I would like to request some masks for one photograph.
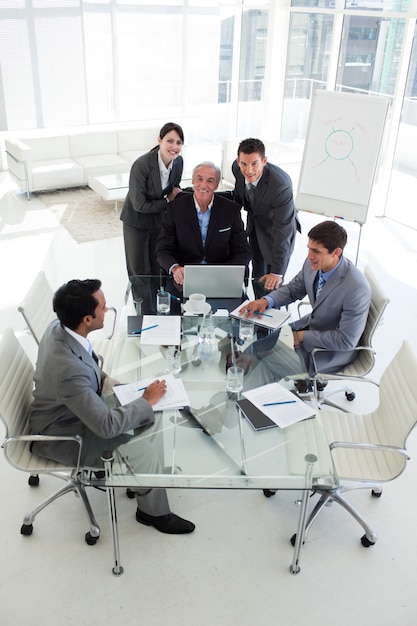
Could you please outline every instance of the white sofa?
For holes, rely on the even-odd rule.
[[[8,168],[10,176],[26,194],[29,200],[31,192],[88,185],[88,175],[103,175],[111,173],[128,172],[134,160],[157,144],[159,128],[118,128],[102,130],[93,129],[75,130],[67,133],[53,134],[38,133],[17,139],[5,138],[5,146]]]

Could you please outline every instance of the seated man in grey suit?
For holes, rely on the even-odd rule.
[[[370,302],[370,288],[363,274],[348,260],[342,254],[347,241],[347,233],[341,226],[332,221],[324,221],[313,227],[308,234],[308,254],[301,271],[289,282],[278,289],[263,297],[245,304],[240,311],[246,313],[247,317],[265,312],[270,307],[278,308],[308,297],[312,308],[311,312],[291,324],[293,335],[294,351],[277,340],[280,332],[275,332],[253,344],[255,354],[262,359],[258,366],[264,370],[257,375],[265,376],[264,382],[281,379],[288,375],[307,373],[310,377],[316,373],[311,355],[313,348],[325,348],[327,352],[320,352],[315,356],[319,372],[334,373],[349,365],[355,358],[354,349],[359,341],[366,324]]]
[[[141,398],[121,407],[110,409],[102,399],[116,383],[100,369],[88,338],[90,332],[102,328],[107,307],[100,280],[95,279],[70,281],[59,288],[53,297],[53,308],[58,318],[49,325],[40,343],[35,376],[35,388],[30,417],[31,434],[58,435],[79,435],[83,440],[81,464],[97,468],[103,467],[101,456],[104,450],[113,450],[132,438],[125,431],[153,425],[155,418],[152,407],[166,392],[166,383],[162,380],[156,380],[146,388]],[[194,531],[194,524],[170,512],[165,489],[143,489],[135,492],[138,507],[136,514],[137,521],[165,533],[176,534],[188,533]],[[76,464],[78,448],[73,441],[51,442],[35,442],[32,449],[37,455],[64,463]],[[144,473],[159,473],[160,465],[156,451],[150,442],[145,440],[139,444],[141,452],[135,463],[136,471]]]
[[[193,193],[182,194],[169,204],[162,224],[157,247],[157,258],[160,265],[174,280],[177,285],[184,285],[184,265],[205,263],[210,264],[248,265],[250,258],[250,249],[246,239],[240,208],[234,203],[214,193],[220,183],[221,175],[220,169],[211,162],[202,162],[194,168],[192,177]]]

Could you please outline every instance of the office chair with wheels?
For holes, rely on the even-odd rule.
[[[28,329],[38,345],[49,323],[57,318],[52,308],[53,291],[46,277],[45,273],[41,270],[22,302],[18,307],[18,311],[22,314]],[[111,349],[111,345],[110,340],[112,339],[115,329],[117,317],[117,310],[113,307],[108,307],[108,310],[114,312],[114,317],[112,327],[109,336],[104,339],[92,340],[93,349],[97,355],[100,367],[103,368],[104,362],[104,358],[109,356]]]
[[[417,396],[415,383],[417,379],[417,359],[408,342],[404,341],[400,349],[382,375],[379,386],[379,406],[372,412],[364,415],[332,410],[321,410],[318,414],[326,433],[340,485],[336,488],[329,490],[315,490],[320,496],[306,523],[304,541],[313,523],[326,504],[333,501],[338,503],[348,511],[365,530],[361,540],[363,547],[369,547],[377,541],[377,533],[365,520],[362,516],[342,495],[345,491],[356,489],[370,489],[373,496],[380,497],[382,493],[381,483],[393,480],[403,472],[409,457],[405,446],[408,436],[417,423]],[[370,380],[359,379],[365,384],[373,384]],[[291,541],[295,544],[295,535]]]
[[[65,484],[53,493],[32,510],[25,514],[20,534],[31,535],[33,531],[33,523],[38,513],[51,503],[66,493],[75,492],[83,503],[90,521],[90,529],[84,537],[89,546],[95,544],[99,538],[100,531],[87,496],[85,487],[80,480],[82,473],[88,476],[90,470],[79,466],[83,440],[78,436],[56,437],[29,434],[29,414],[32,398],[34,370],[32,364],[11,329],[6,329],[0,343],[0,418],[5,425],[6,433],[2,446],[6,459],[14,468],[30,473],[29,482],[30,486],[36,486],[39,481],[38,474],[48,474],[64,480]],[[69,466],[37,456],[30,451],[32,441],[42,441],[43,440],[73,440],[75,445],[79,448],[77,465]]]
[[[351,378],[363,378],[371,371],[375,363],[375,352],[372,346],[372,340],[375,332],[380,323],[384,312],[389,302],[389,299],[377,281],[370,267],[366,266],[364,274],[370,286],[371,294],[371,301],[367,319],[366,325],[358,345],[355,349],[357,356],[352,363],[334,376],[334,380],[343,380]],[[327,377],[320,373],[316,358],[318,354],[326,352],[326,350],[321,348],[315,348],[312,352],[312,358],[316,373],[314,380],[314,389],[316,401],[319,407],[325,404],[339,408],[343,408],[328,398],[330,396],[343,391],[348,401],[354,401],[355,394],[351,387],[345,382],[343,386],[329,390],[323,383]]]

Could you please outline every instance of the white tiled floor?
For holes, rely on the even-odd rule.
[[[27,476],[10,468],[0,454],[1,480],[1,540],[0,606],[1,622],[21,626],[30,622],[47,625],[134,624],[182,626],[290,624],[297,626],[312,624],[415,626],[417,610],[415,575],[417,567],[417,505],[415,484],[417,477],[417,433],[410,435],[408,446],[412,458],[405,473],[397,480],[385,486],[382,499],[372,499],[367,492],[355,492],[350,496],[375,524],[380,535],[376,546],[365,550],[360,543],[361,529],[349,515],[335,505],[325,510],[312,529],[301,555],[301,573],[295,577],[288,572],[293,550],[288,540],[295,531],[298,509],[294,492],[280,492],[268,500],[259,492],[177,490],[170,493],[171,508],[196,522],[197,529],[192,535],[180,537],[164,536],[135,522],[134,504],[121,493],[117,494],[122,561],[126,572],[118,579],[111,574],[112,548],[105,494],[93,490],[91,500],[103,533],[96,546],[90,547],[83,542],[87,524],[79,502],[69,495],[39,514],[32,537],[22,537],[19,532],[24,512],[56,486],[53,478],[43,477],[38,490],[27,487]],[[41,268],[54,288],[72,277],[101,277],[108,302],[120,307],[126,281],[122,238],[78,245],[39,202],[10,191],[7,179],[0,179],[0,282],[1,290],[0,331],[11,325],[32,357],[36,354],[32,338],[27,335],[16,308]],[[388,221],[370,216],[362,232],[358,266],[370,263],[392,299],[375,340],[378,358],[374,376],[378,377],[406,337],[417,352],[416,306],[417,233]],[[316,217],[301,213],[302,230],[287,278],[298,269],[305,254],[305,235]],[[346,254],[355,259],[358,231],[357,224],[345,224],[351,240]]]

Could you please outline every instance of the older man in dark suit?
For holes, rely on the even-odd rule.
[[[160,265],[167,273],[173,276],[175,283],[182,285],[184,281],[184,265],[204,263],[211,264],[248,265],[250,258],[250,249],[247,242],[239,207],[234,203],[214,193],[220,182],[221,175],[219,167],[210,162],[202,162],[194,168],[192,179],[193,193],[182,194],[169,204],[163,221],[157,246],[157,258]]]
[[[281,283],[294,248],[296,231],[301,230],[293,200],[292,182],[288,174],[278,166],[268,163],[263,142],[259,139],[249,138],[240,142],[236,161],[232,165],[232,171],[236,181],[233,194],[234,200],[248,211],[246,230],[250,244],[252,260],[252,276],[260,281],[266,290],[276,289]],[[261,289],[256,295],[262,295]]]

